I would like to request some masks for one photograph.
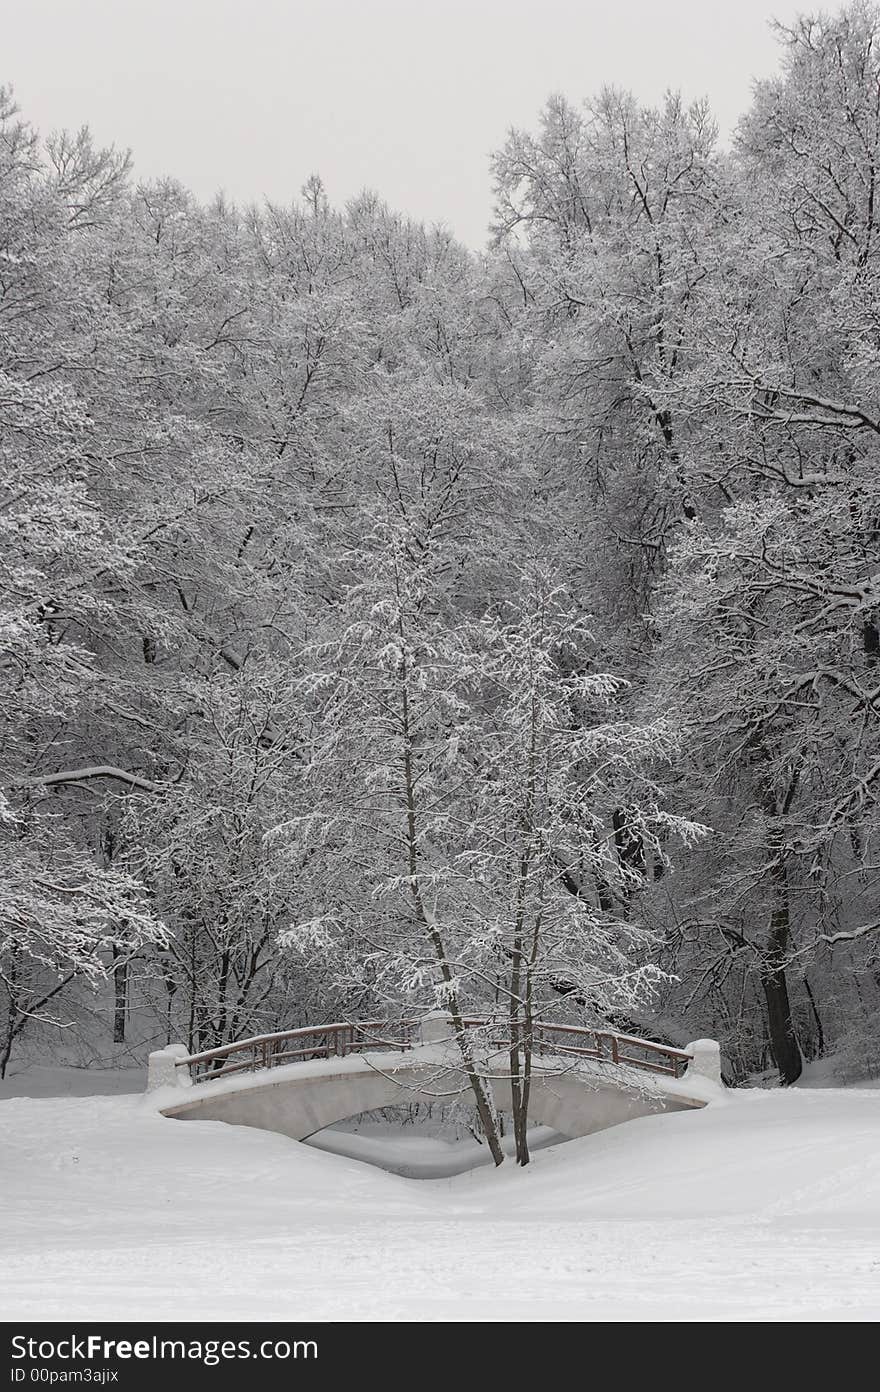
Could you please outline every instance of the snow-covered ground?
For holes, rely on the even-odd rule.
[[[880,1316],[880,1093],[869,1090],[743,1090],[702,1111],[651,1117],[539,1152],[527,1171],[479,1169],[444,1180],[410,1180],[267,1133],[210,1122],[177,1122],[161,1117],[136,1095],[9,1097],[27,1085],[23,1078],[6,1085],[0,1108],[0,1240],[4,1275],[3,1318],[89,1319],[622,1320],[870,1320]],[[100,1091],[113,1091],[109,1074]]]

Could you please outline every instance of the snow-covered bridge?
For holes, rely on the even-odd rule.
[[[148,1087],[164,1115],[181,1119],[209,1119],[275,1131],[301,1141],[356,1114],[413,1101],[452,1101],[469,1093],[450,1016],[437,1011],[419,1021],[343,1022],[260,1036],[193,1055],[182,1045],[171,1045],[150,1055]],[[703,1107],[721,1085],[719,1045],[711,1040],[696,1041],[682,1050],[625,1035],[554,1023],[536,1025],[529,1119],[571,1137],[583,1136],[645,1114]],[[507,1045],[489,1020],[465,1021],[481,1070],[490,1078],[498,1109],[510,1110],[510,1069]]]

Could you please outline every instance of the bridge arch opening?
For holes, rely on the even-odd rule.
[[[357,1160],[411,1179],[429,1180],[447,1178],[492,1163],[488,1146],[482,1138],[475,1106],[465,1099],[453,1104],[425,1096],[392,1106],[365,1112],[338,1121],[305,1139],[305,1143],[316,1149]],[[529,1144],[533,1151],[564,1143],[571,1138],[549,1127],[537,1124],[529,1128]],[[506,1110],[499,1109],[502,1128],[502,1143],[512,1156],[514,1152],[512,1128]]]

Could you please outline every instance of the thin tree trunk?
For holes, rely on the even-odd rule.
[[[538,908],[531,930],[531,944],[525,967],[523,1055],[522,1107],[523,1121],[522,1151],[517,1154],[518,1162],[524,1165],[530,1162],[527,1129],[530,1101],[535,1040],[534,1035],[534,973],[537,965],[543,921],[543,902],[547,878],[542,877],[538,900]]]
[[[120,1044],[125,1042],[128,972],[128,959],[124,957],[120,960],[120,952],[114,947],[113,952],[115,963],[113,970],[114,984],[114,1010],[113,1043]]]
[[[128,969],[127,961],[115,945],[110,948],[113,964],[112,971],[114,986],[113,1044],[125,1043],[126,1009]],[[116,835],[111,827],[105,826],[101,834],[100,841],[101,856],[105,868],[111,867],[114,859],[116,844]],[[144,638],[145,652],[147,640]]]
[[[817,1052],[820,1057],[824,1055],[825,1051],[825,1038],[821,1018],[819,1014],[815,998],[809,982],[805,974],[803,980],[804,986],[815,1022],[817,1030]]]
[[[529,863],[529,855],[527,847],[521,856],[517,894],[516,924],[513,944],[508,1017],[510,1033],[509,1059],[511,1102],[517,1164],[528,1164],[524,1099],[521,1074],[521,1039],[520,996],[523,962],[523,911]]]
[[[534,687],[530,704],[530,727],[527,793],[521,828],[528,838],[520,856],[510,996],[511,1045],[510,1052],[511,1074],[511,1094],[514,1128],[516,1162],[523,1167],[530,1162],[528,1139],[528,1118],[531,1082],[532,1048],[532,970],[535,960],[540,921],[539,909],[532,937],[532,959],[527,960],[524,950],[525,918],[529,876],[532,859],[536,793],[538,715]]]

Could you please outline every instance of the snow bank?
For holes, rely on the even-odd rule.
[[[15,1097],[49,1097],[113,1095],[143,1093],[146,1081],[146,1067],[111,1068],[81,1067],[61,1065],[29,1065],[20,1069],[13,1064],[6,1078],[0,1081],[0,1099]]]

